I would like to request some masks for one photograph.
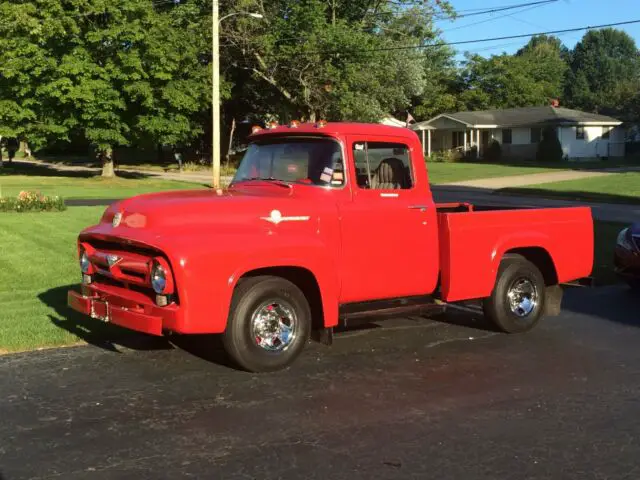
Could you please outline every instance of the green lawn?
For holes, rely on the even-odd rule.
[[[608,203],[619,203],[636,204],[640,203],[640,172],[629,172],[627,173],[617,173],[607,176],[530,186],[525,187],[504,189],[499,192],[503,194],[539,196],[545,197]]]
[[[546,167],[523,165],[509,165],[474,163],[451,163],[427,162],[430,183],[437,184],[448,183],[471,180],[502,177],[542,173],[549,171],[556,171],[559,169]]]
[[[78,341],[78,337],[60,326],[73,323],[77,318],[72,315],[67,321],[68,312],[65,307],[67,289],[70,285],[79,283],[80,276],[76,250],[76,236],[82,228],[97,223],[105,207],[70,208],[63,213],[0,213],[0,304],[2,308],[0,315],[0,351],[16,351],[41,347],[72,344]]]
[[[17,169],[6,167],[0,170],[0,196],[16,196],[21,190],[35,190],[47,195],[58,195],[66,199],[79,198],[105,198],[112,199],[125,198],[144,193],[172,190],[202,188],[207,187],[194,183],[171,181],[148,177],[136,178],[126,178],[118,177],[110,179],[73,172],[53,174],[39,167],[30,168],[24,167]]]
[[[0,304],[2,308],[0,315],[0,353],[74,344],[82,339],[108,344],[108,340],[121,339],[130,332],[74,313],[66,307],[66,297],[68,289],[79,283],[80,277],[76,251],[76,237],[81,229],[97,222],[105,207],[73,207],[62,213],[0,213]],[[623,225],[599,222],[596,228],[596,255],[594,271],[599,284],[615,282],[611,269],[612,255],[616,236]]]

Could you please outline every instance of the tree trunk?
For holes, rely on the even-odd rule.
[[[100,154],[102,163],[102,177],[111,178],[115,177],[115,172],[113,155],[113,151],[111,147],[106,148],[108,149],[102,150]]]

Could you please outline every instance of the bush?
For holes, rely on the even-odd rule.
[[[63,198],[57,196],[51,197],[45,196],[37,192],[22,191],[17,197],[0,197],[0,212],[32,212],[55,211],[64,211],[66,208]]]
[[[542,138],[537,148],[536,159],[539,162],[561,162],[564,156],[561,144],[557,136],[555,128],[547,127],[542,131]]]
[[[502,149],[500,144],[497,140],[493,140],[489,145],[487,149],[484,154],[484,160],[492,162],[497,162],[501,160],[502,154]]]
[[[459,151],[455,150],[441,150],[443,151],[432,152],[432,153],[428,160],[435,163],[456,163],[462,160],[462,155]]]

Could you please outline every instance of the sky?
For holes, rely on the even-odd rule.
[[[530,6],[483,15],[472,16],[452,21],[439,21],[435,24],[443,33],[444,40],[452,42],[533,33],[640,19],[640,0],[558,0],[552,3]],[[528,38],[460,45],[455,47],[459,52],[458,58],[462,60],[462,53],[466,50],[485,56],[503,53],[513,53],[528,42]],[[470,10],[497,8],[525,3],[536,0],[449,0],[460,16]],[[557,35],[567,47],[572,48],[586,31],[576,32]],[[625,31],[635,39],[640,47],[640,23],[615,27]]]

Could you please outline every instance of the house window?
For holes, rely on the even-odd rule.
[[[603,139],[607,140],[610,139],[610,131],[611,131],[610,127],[605,127],[602,127],[602,139]]]
[[[576,129],[576,139],[579,140],[584,140],[585,138],[585,131],[583,126],[577,126]]]
[[[512,142],[512,130],[510,129],[503,129],[502,132],[502,143],[505,144],[511,144]]]
[[[530,131],[530,143],[533,144],[539,143],[541,139],[541,128],[531,128]]]
[[[460,131],[456,131],[452,132],[452,148],[456,148],[461,147],[464,145],[464,132]]]
[[[397,143],[375,142],[357,142],[352,145],[358,186],[363,189],[387,190],[408,189],[413,187],[409,149],[406,145]]]

